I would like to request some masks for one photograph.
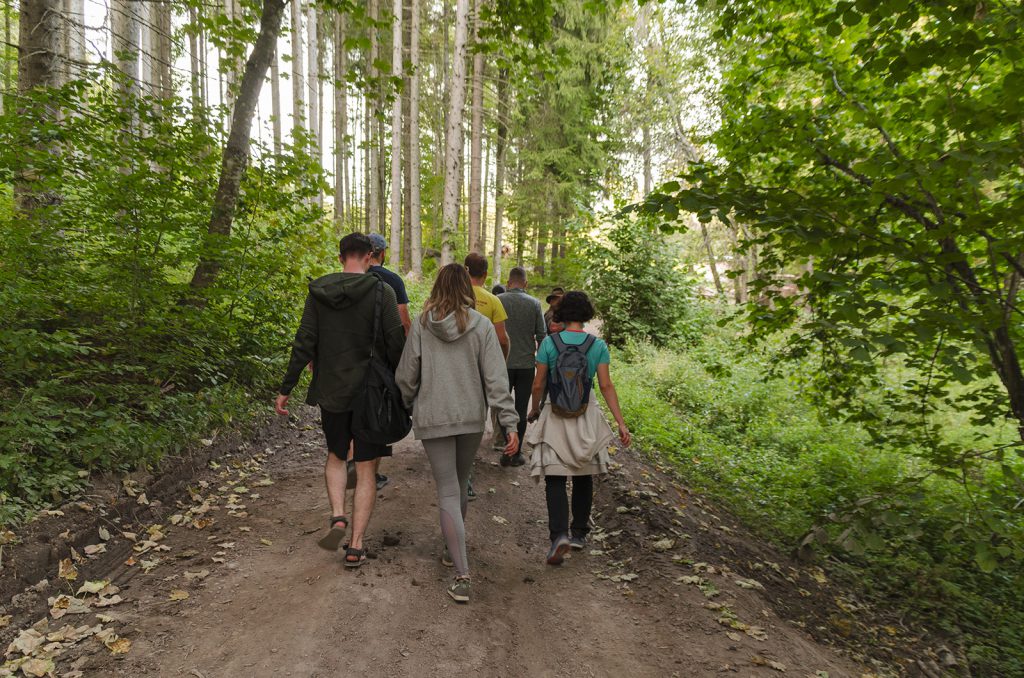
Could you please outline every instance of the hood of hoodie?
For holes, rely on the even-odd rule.
[[[470,312],[465,330],[461,332],[459,331],[454,312],[439,320],[434,320],[432,316],[428,316],[427,321],[426,329],[439,339],[446,342],[453,342],[468,333],[480,322],[487,319],[478,313]]]
[[[344,273],[346,272],[328,274],[309,283],[310,294],[318,301],[335,310],[343,309],[353,305],[358,302],[368,294],[375,292],[379,278],[372,274]]]

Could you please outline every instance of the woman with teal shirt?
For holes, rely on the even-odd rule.
[[[623,418],[609,370],[610,355],[606,342],[585,332],[584,326],[596,313],[585,292],[571,291],[562,297],[555,311],[554,321],[564,323],[565,329],[557,335],[559,342],[552,336],[546,337],[539,348],[532,394],[532,409],[527,420],[537,422],[526,435],[524,450],[531,452],[530,473],[536,482],[545,481],[551,543],[547,558],[548,565],[560,565],[569,549],[585,549],[593,498],[593,476],[607,472],[609,446],[615,437],[591,389],[585,410],[577,416],[562,416],[551,407],[542,407],[542,401],[558,359],[560,342],[564,348],[589,344],[586,353],[589,380],[596,378],[602,395],[617,424],[619,441],[627,447],[632,438]],[[567,481],[572,476],[572,520],[570,525]]]

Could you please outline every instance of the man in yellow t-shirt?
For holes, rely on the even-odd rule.
[[[488,270],[488,259],[479,254],[471,253],[466,258],[464,262],[471,278],[476,301],[476,310],[489,319],[494,325],[499,343],[506,358],[508,357],[510,345],[505,326],[505,321],[508,316],[499,298],[482,287],[485,283]]]

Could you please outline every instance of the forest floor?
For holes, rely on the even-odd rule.
[[[19,639],[8,659],[32,656],[21,669],[27,675],[92,676],[181,676],[203,678],[291,676],[764,676],[859,677],[879,670],[855,660],[856,648],[835,632],[835,618],[844,616],[840,597],[819,568],[800,565],[768,547],[633,451],[618,451],[612,472],[598,484],[591,547],[556,567],[546,566],[546,514],[543,491],[522,468],[500,468],[486,436],[476,463],[475,486],[480,498],[470,504],[467,529],[473,584],[471,604],[457,606],[443,591],[453,572],[440,564],[441,543],[432,476],[419,444],[407,438],[381,468],[392,480],[379,494],[368,540],[372,558],[359,570],[344,569],[341,557],[316,547],[328,515],[322,481],[323,446],[315,409],[297,406],[297,419],[271,421],[254,437],[195,467],[192,475],[145,498],[142,487],[127,481],[78,510],[84,520],[105,513],[99,537],[92,527],[91,548],[65,533],[78,546],[50,580],[13,597],[0,640]],[[127,498],[130,505],[145,509],[136,517],[103,509]],[[79,589],[88,581],[100,581],[74,600],[56,597]],[[80,524],[70,506],[53,519]]]

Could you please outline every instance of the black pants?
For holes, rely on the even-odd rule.
[[[569,512],[569,501],[567,495],[567,476],[545,476],[550,536],[553,541],[558,535],[570,532]],[[586,536],[589,530],[589,522],[593,501],[593,475],[572,476],[572,519],[571,528],[573,536]]]
[[[519,439],[519,447],[517,451],[521,452],[527,425],[527,412],[529,405],[535,373],[535,368],[529,368],[507,369],[510,391],[514,396],[515,408],[519,416],[519,422],[517,428]]]

